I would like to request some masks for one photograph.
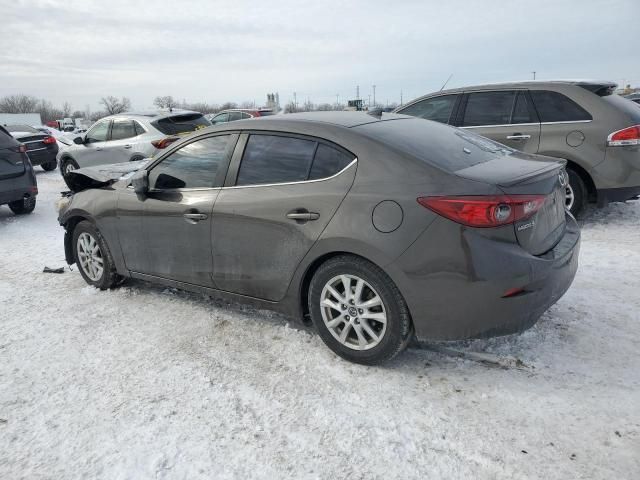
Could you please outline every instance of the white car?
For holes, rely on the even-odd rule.
[[[165,148],[182,135],[212,125],[201,113],[183,110],[174,110],[170,112],[126,113],[106,117],[96,122],[85,134],[76,136],[70,146],[60,151],[58,158],[61,173],[64,177],[71,171],[78,168],[140,160],[154,155],[157,151]]]

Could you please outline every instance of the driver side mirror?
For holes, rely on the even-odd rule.
[[[73,139],[74,143],[80,145],[85,143],[84,137],[80,136]]]
[[[133,176],[131,182],[131,186],[132,184],[134,190],[137,195],[145,195],[149,189],[149,185],[148,174],[147,170],[142,169],[137,171]]]

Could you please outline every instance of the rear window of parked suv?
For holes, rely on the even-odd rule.
[[[169,135],[192,132],[198,129],[210,126],[212,124],[201,114],[186,114],[182,115],[176,115],[160,119],[151,123],[152,125],[165,135]]]
[[[551,91],[541,90],[531,90],[530,93],[541,122],[552,122],[583,121],[592,120],[592,116],[585,110],[572,100],[560,93]]]

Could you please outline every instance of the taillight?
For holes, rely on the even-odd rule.
[[[472,227],[494,227],[513,223],[528,218],[537,212],[544,204],[546,196],[542,195],[495,195],[491,196],[455,196],[421,197],[417,199],[419,204],[453,221]]]
[[[41,141],[45,144],[54,144],[56,143],[56,139],[55,138],[51,136],[47,136]]]
[[[640,125],[636,125],[611,133],[608,138],[608,146],[615,146],[640,145]]]
[[[176,137],[168,137],[160,140],[156,140],[151,142],[154,147],[158,149],[163,149],[170,145],[172,143],[180,139]]]
[[[20,153],[27,153],[27,148],[25,144],[21,144],[17,147],[17,151]]]

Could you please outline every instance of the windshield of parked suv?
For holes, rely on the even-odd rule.
[[[202,114],[196,113],[188,114],[175,115],[152,122],[152,125],[165,135],[169,135],[193,132],[193,131],[211,126],[211,122],[205,118]]]
[[[41,133],[41,132],[34,128],[27,125],[23,125],[19,124],[17,125],[7,125],[5,128],[10,132],[18,132],[37,133]]]

